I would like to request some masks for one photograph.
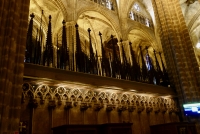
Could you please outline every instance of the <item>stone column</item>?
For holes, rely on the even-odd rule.
[[[17,0],[19,1],[13,0],[1,0],[0,3],[0,15],[1,13],[0,20],[0,58],[0,97],[0,134],[4,133],[5,134],[13,132],[18,131],[19,127],[21,101],[22,85],[23,81],[24,59],[25,54],[26,38],[28,22],[29,5],[30,1],[28,0]]]
[[[188,30],[182,13],[180,5],[179,0],[152,0],[152,2],[155,14],[158,31],[161,37],[161,40],[164,53],[167,66],[172,87],[173,88],[174,87],[177,91],[181,109],[183,110],[182,108],[182,104],[196,102],[200,100],[200,92],[199,94],[200,89],[199,84],[200,86],[200,78],[198,65],[194,52],[192,42],[190,38]]]

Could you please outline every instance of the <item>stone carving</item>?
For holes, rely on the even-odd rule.
[[[90,106],[91,107],[88,103],[81,103],[80,106],[80,110],[83,111],[87,110]]]
[[[137,112],[140,113],[145,109],[143,106],[138,106],[137,108]]]
[[[40,85],[38,86],[34,84],[33,85],[29,83],[24,83],[22,87],[23,90],[22,95],[22,102],[23,104],[26,100],[30,100],[29,102],[29,106],[33,108],[38,108],[36,107],[40,104],[48,103],[49,108],[56,108],[56,105],[63,105],[61,104],[65,102],[65,106],[63,107],[67,110],[74,107],[79,106],[80,106],[80,110],[84,111],[93,106],[94,111],[98,111],[102,109],[104,104],[105,105],[106,105],[105,111],[109,112],[115,109],[119,112],[126,110],[130,112],[133,112],[137,107],[137,112],[140,113],[146,109],[146,112],[149,113],[153,111],[156,113],[160,112],[165,113],[167,110],[169,114],[173,112],[178,113],[179,111],[176,104],[174,100],[160,97],[153,97],[143,96],[133,93],[116,93],[102,92],[92,91],[89,89],[83,89],[85,90],[77,89],[71,89],[68,87],[50,87],[47,85]],[[39,101],[40,103],[37,102]],[[114,108],[117,107],[116,109]]]
[[[73,107],[72,102],[66,102],[65,109],[68,110]]]
[[[146,108],[146,112],[148,113],[152,112],[153,108],[149,106],[147,107]]]
[[[100,111],[101,108],[102,110],[103,106],[103,105],[99,103],[95,103],[97,104],[94,104],[94,110],[96,111]]]
[[[128,106],[128,110],[129,112],[133,112],[136,108],[136,106],[132,105],[130,106]]]
[[[112,111],[115,107],[115,105],[107,105],[106,110],[108,112]]]
[[[55,100],[50,100],[48,106],[49,109],[54,109],[56,107],[56,103]]]
[[[160,112],[160,108],[158,107],[154,107],[154,111],[155,113],[159,113]]]
[[[127,108],[127,107],[123,105],[119,105],[117,108],[118,112],[121,112],[126,110]]]
[[[161,109],[161,112],[164,113],[168,110],[167,109],[165,105],[164,106],[162,102],[160,105]]]
[[[40,101],[40,104],[44,104],[45,102],[44,98],[43,100],[42,98]]]
[[[169,108],[168,110],[169,114],[173,113],[174,111],[174,109],[173,108]]]
[[[175,106],[174,111],[177,115],[180,111],[180,109],[176,107]]]
[[[62,101],[60,100],[59,99],[57,103],[59,106],[62,105]]]

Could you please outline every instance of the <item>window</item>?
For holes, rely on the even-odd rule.
[[[150,59],[149,54],[146,54],[146,64],[148,71],[152,69],[152,65],[151,58]]]
[[[135,2],[134,7],[136,11],[140,11],[140,8],[138,4],[136,3]]]
[[[106,3],[106,7],[111,10],[112,8],[112,2],[111,4],[110,0],[107,0]]]
[[[134,14],[131,10],[130,15],[130,17],[133,21],[134,19]]]
[[[146,17],[145,23],[147,27],[150,27],[150,24],[148,19]]]

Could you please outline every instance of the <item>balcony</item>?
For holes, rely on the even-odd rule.
[[[133,81],[118,79],[107,77],[99,76],[91,74],[87,74],[79,72],[76,72],[64,70],[48,67],[37,65],[25,63],[24,72],[24,82],[27,82],[32,84],[33,85],[45,85],[43,84],[50,86],[60,86],[70,88],[74,87],[72,88],[85,89],[83,88],[95,90],[106,91],[111,90],[117,92],[129,92],[139,94],[147,94],[157,96],[176,96],[176,95],[175,91],[171,88],[167,87],[158,86],[151,84],[142,83]]]

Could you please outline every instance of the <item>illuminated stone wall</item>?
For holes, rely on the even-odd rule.
[[[133,123],[132,130],[134,134],[140,134],[141,132],[146,134],[150,134],[150,130],[149,126],[152,125],[179,121],[177,103],[175,100],[169,97],[156,96],[152,94],[146,94],[131,92],[120,92],[113,89],[100,89],[92,89],[83,87],[83,89],[79,88],[74,88],[59,86],[37,85],[29,83],[24,83],[23,88],[22,108],[21,115],[21,121],[27,122],[27,131],[31,131],[31,123],[32,125],[32,133],[36,134],[45,133],[50,133],[52,127],[54,127],[66,124],[92,124],[115,123]]]

